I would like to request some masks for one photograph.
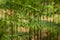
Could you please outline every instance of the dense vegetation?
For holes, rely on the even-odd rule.
[[[15,40],[14,38],[16,38],[16,40],[25,40],[29,40],[30,36],[32,35],[33,36],[34,35],[33,30],[36,32],[40,30],[42,31],[43,30],[50,32],[51,32],[51,34],[55,35],[50,37],[52,37],[51,40],[56,40],[57,34],[60,35],[60,30],[59,32],[60,28],[60,17],[59,19],[60,15],[60,2],[59,4],[60,0],[22,0],[24,1],[20,0],[0,0],[0,39],[3,40],[11,40],[9,39]],[[30,30],[32,31],[24,32],[19,29],[19,31],[18,28],[19,28],[21,27],[25,27]],[[41,20],[41,17],[44,19],[44,15],[47,19],[48,20]],[[52,23],[51,20],[49,22],[48,18],[52,18],[51,17],[53,18]],[[58,17],[54,17],[54,15],[58,15]],[[29,36],[26,36],[27,35]]]

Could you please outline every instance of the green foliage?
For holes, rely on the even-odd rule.
[[[5,18],[0,18],[0,35],[2,35],[1,40],[9,40],[10,39],[10,37],[19,36],[20,37],[19,35],[20,35],[20,34],[17,33],[17,34],[15,34],[13,33],[13,34],[9,34],[12,29],[11,28],[20,27],[22,26],[27,28],[32,28],[32,30],[38,31],[37,30],[42,30],[43,28],[46,28],[47,31],[50,32],[54,33],[56,35],[59,33],[60,34],[60,31],[59,30],[60,30],[60,28],[59,28],[59,24],[58,25],[55,23],[54,22],[42,21],[40,18],[42,15],[44,16],[46,15],[47,17],[51,17],[51,15],[54,15],[57,12],[58,15],[60,11],[60,7],[55,8],[56,6],[54,0],[48,0],[48,4],[47,4],[47,1],[44,0],[24,0],[22,1],[22,0],[0,0],[0,4],[1,5],[0,8],[7,9],[14,11],[14,13],[12,15],[9,15],[7,13],[5,13],[6,17]],[[24,39],[22,39],[23,37],[25,37],[25,36],[23,36],[21,37],[21,40],[24,40]],[[9,32],[7,31],[7,29],[10,29]],[[21,33],[21,35],[23,35],[23,33]],[[57,2],[58,0],[56,0]],[[4,31],[4,30],[6,30]],[[4,33],[2,34],[2,33]],[[57,11],[58,11],[58,12]],[[8,33],[8,34],[7,33]],[[24,33],[25,34],[25,33]],[[27,34],[27,33],[26,33]],[[4,37],[4,38],[3,38]]]

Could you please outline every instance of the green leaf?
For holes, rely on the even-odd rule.
[[[3,4],[4,4],[9,0],[0,0],[0,5]]]

